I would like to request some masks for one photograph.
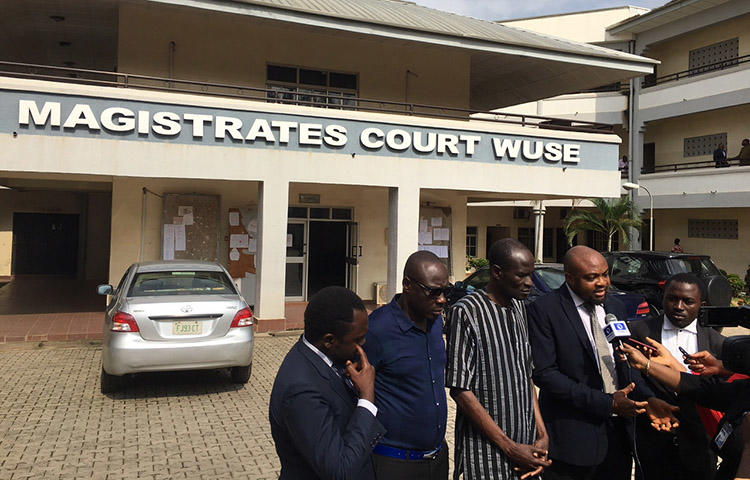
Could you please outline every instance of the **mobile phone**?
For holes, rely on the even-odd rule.
[[[692,358],[691,354],[689,354],[686,350],[679,346],[678,347],[678,348],[683,355],[689,359]]]
[[[639,347],[648,350],[651,354],[655,354],[659,352],[656,348],[639,341],[632,338],[629,338],[625,340],[625,341],[633,346]]]

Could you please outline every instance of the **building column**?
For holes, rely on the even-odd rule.
[[[281,330],[285,329],[285,294],[286,248],[289,184],[286,180],[275,179],[259,182],[258,227],[259,232],[258,251],[256,262],[256,273],[257,277],[255,315],[258,320],[258,331]]]
[[[420,204],[420,190],[418,186],[410,185],[409,186],[389,187],[389,226],[387,283],[388,300],[402,290],[402,274],[408,256],[418,249],[419,210]]]
[[[543,263],[544,227],[544,216],[546,213],[546,209],[541,200],[534,202],[533,210],[535,222],[535,249],[534,254],[536,263]]]
[[[466,276],[466,232],[468,212],[467,211],[467,205],[468,197],[461,195],[456,195],[451,197],[450,203],[451,211],[451,264],[451,270],[452,278],[449,280],[453,283],[458,280],[463,280]]]

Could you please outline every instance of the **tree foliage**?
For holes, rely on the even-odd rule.
[[[637,228],[641,226],[642,222],[634,209],[633,201],[627,196],[623,196],[618,199],[608,199],[594,198],[589,200],[597,207],[594,211],[574,209],[565,219],[564,226],[569,246],[577,234],[590,230],[600,232],[607,237],[607,252],[612,250],[612,237],[619,232],[621,239],[630,242],[629,227]]]

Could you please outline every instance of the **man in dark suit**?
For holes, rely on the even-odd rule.
[[[713,159],[715,163],[715,168],[730,167],[729,162],[727,159],[727,153],[725,148],[723,144],[719,144],[718,148],[713,152]]]
[[[659,398],[679,406],[680,410],[676,415],[681,425],[676,432],[661,432],[649,427],[647,418],[639,418],[637,422],[638,453],[646,480],[656,479],[663,480],[702,479],[709,480],[713,478],[716,470],[716,456],[710,448],[710,441],[694,402],[678,396],[658,382],[646,377],[647,382]],[[691,354],[706,350],[719,359],[724,337],[713,329],[698,325],[697,318],[705,297],[705,286],[697,276],[689,273],[680,273],[670,277],[665,286],[663,301],[664,316],[631,323],[631,336],[645,343],[647,337],[662,343],[676,360],[684,358],[679,347]],[[678,368],[686,372],[685,366],[678,364]]]
[[[624,305],[616,299],[607,297],[609,284],[609,266],[601,253],[584,246],[578,246],[568,250],[564,261],[566,282],[558,289],[540,298],[528,307],[530,339],[534,364],[533,382],[540,388],[540,409],[550,437],[549,455],[553,464],[545,472],[544,480],[575,479],[630,480],[631,470],[632,418],[648,410],[656,424],[669,424],[674,419],[668,404],[656,398],[639,373],[623,362],[615,361],[612,346],[607,343],[602,330],[607,314],[614,314],[620,321],[627,318]]]
[[[272,434],[281,464],[281,479],[375,479],[375,474],[370,454],[385,430],[376,418],[377,410],[374,404],[374,388],[375,372],[362,349],[368,329],[368,316],[361,299],[351,291],[342,287],[327,287],[318,292],[309,302],[304,315],[304,334],[288,353],[279,370],[271,394],[269,414]]]

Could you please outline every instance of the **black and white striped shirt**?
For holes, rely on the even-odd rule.
[[[522,302],[513,299],[510,308],[499,307],[484,291],[477,291],[463,298],[453,306],[448,316],[449,330],[447,345],[448,359],[446,373],[446,386],[472,391],[489,414],[508,437],[517,443],[532,444],[536,441],[536,425],[534,411],[534,391],[531,377],[533,368],[525,308]],[[455,440],[455,462],[454,479],[458,479],[460,474],[464,472],[464,479],[516,479],[519,475],[513,469],[513,465],[499,448],[479,432],[459,408],[456,417]]]

